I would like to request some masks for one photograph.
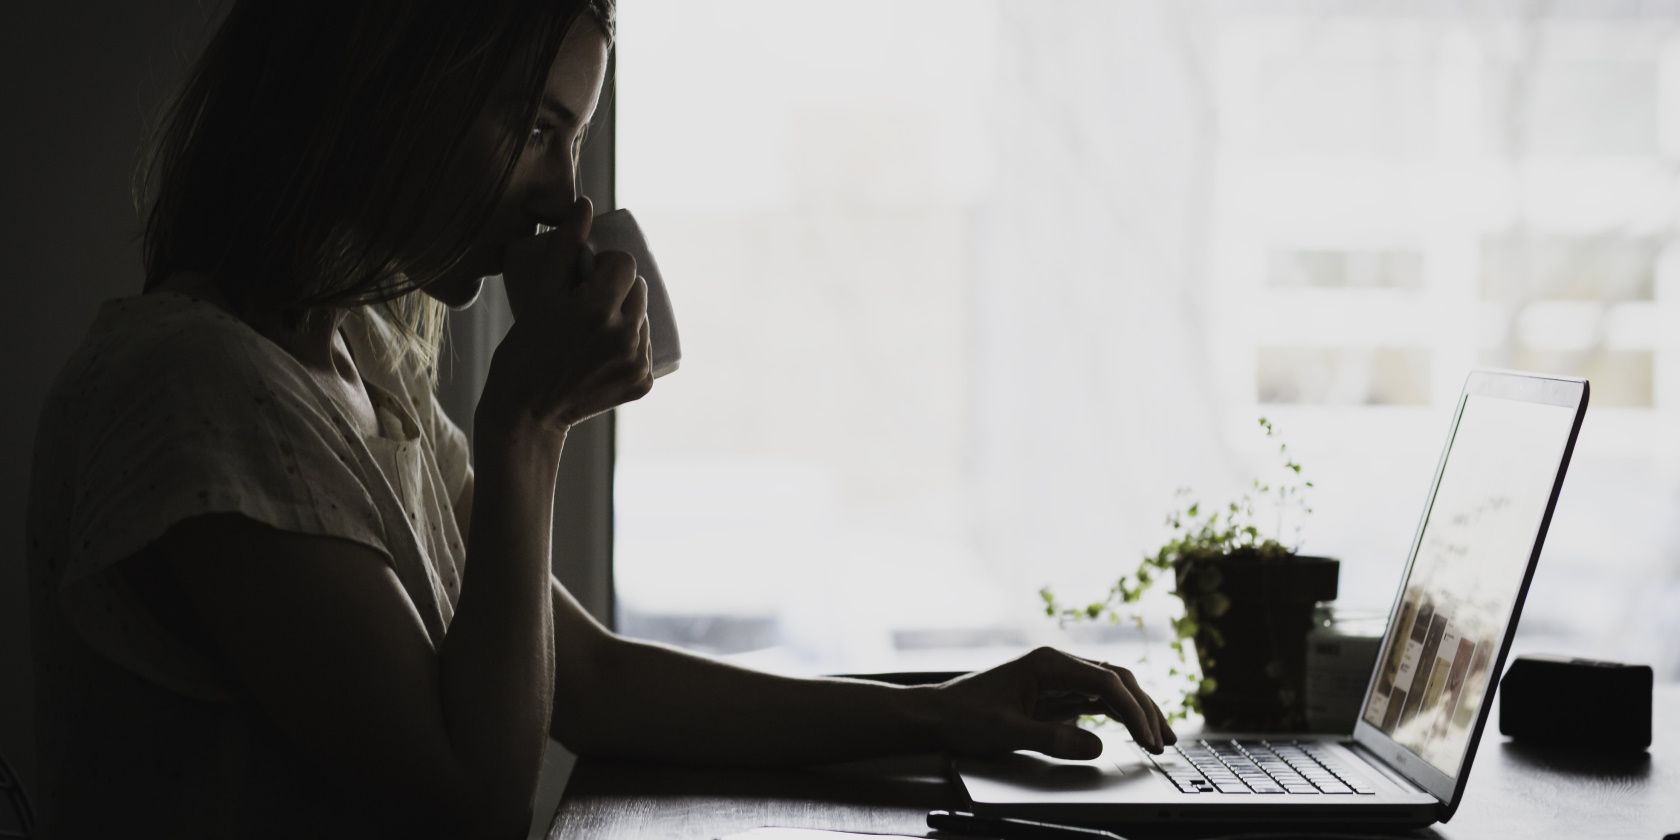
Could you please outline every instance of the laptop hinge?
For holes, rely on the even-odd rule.
[[[1346,748],[1360,755],[1370,767],[1382,773],[1392,782],[1398,785],[1429,796],[1437,801],[1438,807],[1445,807],[1446,803],[1429,791],[1420,783],[1393,766],[1380,755],[1356,739],[1350,738],[1343,744]]]

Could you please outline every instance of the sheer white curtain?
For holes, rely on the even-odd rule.
[[[1210,502],[1231,497],[1277,464],[1255,418],[1272,418],[1318,487],[1302,548],[1342,558],[1344,605],[1387,610],[1463,375],[1482,364],[1591,376],[1595,400],[1524,621],[1525,644],[1643,660],[1680,673],[1672,606],[1680,600],[1680,463],[1673,432],[1680,395],[1680,258],[1674,231],[1680,152],[1680,45],[1671,4],[1093,2],[660,2],[641,0],[621,10],[618,196],[642,218],[669,282],[685,340],[685,367],[619,416],[615,576],[624,629],[800,672],[975,664],[1034,641],[1064,641],[1036,610],[1040,584],[1077,599],[1095,595],[1163,536],[1161,521],[1182,485]]]

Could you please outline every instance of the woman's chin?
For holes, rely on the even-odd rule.
[[[453,278],[438,281],[424,287],[423,292],[454,310],[466,309],[476,302],[483,289],[484,277],[480,276]]]

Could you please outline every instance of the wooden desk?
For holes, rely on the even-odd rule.
[[[578,763],[552,824],[548,838],[711,838],[764,825],[775,825],[928,836],[924,814],[933,808],[962,808],[961,790],[944,775],[944,761],[932,755],[872,762],[783,771],[731,771],[668,767],[584,759]],[[1651,751],[1633,758],[1597,759],[1553,753],[1505,740],[1492,720],[1480,746],[1463,803],[1452,822],[1406,836],[1444,840],[1478,840],[1564,838],[1657,840],[1680,829],[1680,685],[1658,686]],[[1158,833],[1120,829],[1131,838],[1162,836]]]

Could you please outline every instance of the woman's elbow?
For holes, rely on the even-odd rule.
[[[608,751],[602,737],[600,727],[589,725],[575,707],[563,710],[557,707],[551,721],[550,736],[569,752],[579,757],[596,757],[605,755]]]

